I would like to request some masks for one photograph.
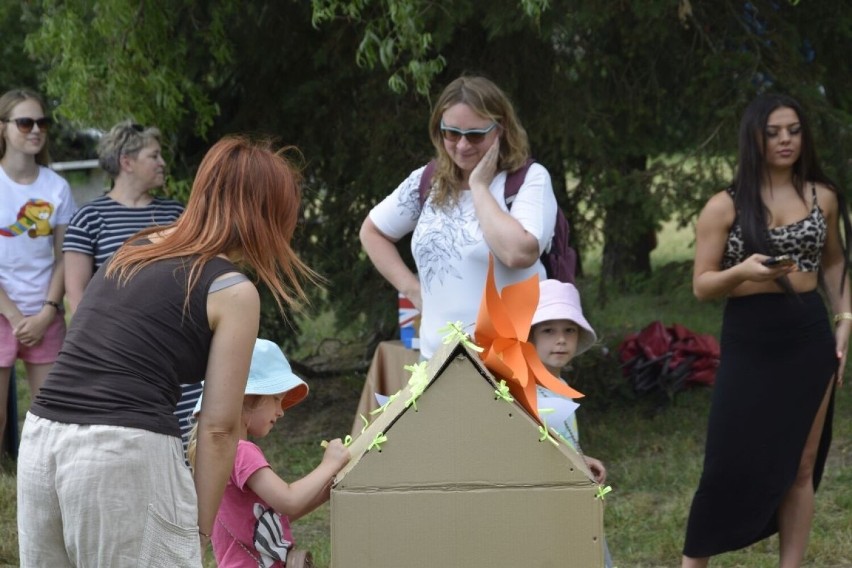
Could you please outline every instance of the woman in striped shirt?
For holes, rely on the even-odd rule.
[[[183,205],[176,201],[152,196],[150,192],[164,184],[165,163],[161,155],[160,134],[158,128],[141,126],[128,121],[124,121],[114,126],[102,139],[99,145],[99,165],[113,180],[112,190],[79,208],[68,226],[63,244],[64,261],[66,266],[65,279],[66,294],[71,314],[75,312],[84,291],[95,271],[127,240],[138,231],[152,226],[172,224],[184,210]]]
[[[73,217],[66,231],[62,249],[66,268],[65,275],[66,296],[71,315],[75,312],[85,289],[94,274],[122,244],[139,231],[154,226],[171,225],[185,209],[182,204],[174,200],[152,196],[150,192],[164,184],[165,163],[161,155],[160,132],[156,127],[143,127],[128,120],[115,125],[101,140],[99,147],[99,165],[113,180],[112,190],[82,206]],[[186,450],[190,428],[189,417],[201,393],[201,383],[181,385],[182,395],[175,412],[179,420],[184,450]]]

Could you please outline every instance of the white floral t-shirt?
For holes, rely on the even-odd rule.
[[[425,165],[411,173],[408,178],[370,212],[370,218],[379,230],[390,238],[396,240],[412,232],[412,250],[420,280],[423,306],[420,333],[420,352],[428,360],[442,342],[438,330],[449,322],[461,321],[472,337],[487,274],[489,249],[476,216],[470,191],[463,191],[457,204],[446,210],[436,209],[428,198],[421,211],[418,188]],[[504,199],[505,172],[499,173],[491,183],[490,191],[501,208],[519,221],[524,228],[538,240],[540,253],[550,244],[554,230],[557,207],[550,176],[544,167],[536,163],[528,169],[523,183],[509,210]],[[536,274],[545,279],[545,272],[540,260],[527,269],[511,269],[495,258],[495,276],[498,289]]]

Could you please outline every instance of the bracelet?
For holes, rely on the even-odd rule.
[[[199,529],[198,534],[199,532],[199,535],[208,539],[208,540],[212,540],[211,539],[210,535],[203,532]]]
[[[836,314],[833,319],[834,323],[836,324],[843,320],[852,320],[852,312],[843,312]]]
[[[59,303],[55,302],[51,300],[45,300],[42,302],[42,306],[51,306],[55,308],[58,312],[62,312],[62,308]],[[852,317],[852,314],[850,314],[850,317]]]

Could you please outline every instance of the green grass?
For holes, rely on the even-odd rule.
[[[710,389],[694,389],[679,394],[671,404],[660,398],[634,398],[620,376],[616,349],[625,334],[637,331],[657,318],[667,324],[678,322],[698,332],[718,334],[721,318],[721,302],[698,303],[691,294],[691,230],[678,231],[668,224],[653,255],[654,276],[636,283],[630,293],[617,293],[602,287],[594,273],[579,283],[587,316],[601,338],[601,345],[579,358],[575,369],[576,387],[588,395],[579,417],[586,451],[605,462],[614,491],[606,497],[605,530],[616,566],[620,568],[678,567],[689,505],[700,473]],[[311,381],[311,394],[305,402],[289,411],[270,436],[260,441],[273,468],[288,480],[297,479],[320,462],[320,440],[347,434],[351,426],[363,380],[360,375]],[[816,516],[805,566],[823,568],[852,566],[852,420],[852,394],[847,386],[838,392],[835,411],[834,440],[823,482],[817,495]],[[4,473],[0,477],[0,565],[17,563],[14,509],[14,478],[9,462],[3,462]],[[329,566],[329,506],[325,505],[293,525],[298,544],[311,550],[319,567]],[[747,549],[714,558],[711,566],[757,568],[777,566],[778,541],[776,536]],[[326,334],[321,324],[309,332],[318,341]],[[600,300],[602,290],[608,301],[602,306]],[[207,567],[216,566],[209,557]]]

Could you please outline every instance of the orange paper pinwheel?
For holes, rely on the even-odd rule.
[[[584,396],[550,373],[541,361],[533,344],[528,341],[532,321],[539,299],[539,281],[536,275],[518,283],[506,286],[500,295],[496,287],[493,257],[490,257],[485,289],[477,319],[475,334],[476,343],[485,350],[479,355],[487,368],[493,373],[506,381],[512,394],[530,414],[538,419],[536,384],[540,385],[556,393],[569,398],[579,398]]]

